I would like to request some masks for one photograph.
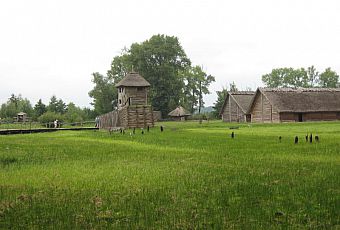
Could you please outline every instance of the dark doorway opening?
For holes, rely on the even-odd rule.
[[[303,122],[303,115],[304,114],[300,113],[298,115],[298,122]]]

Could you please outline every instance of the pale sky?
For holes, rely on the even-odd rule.
[[[205,97],[206,105],[212,105],[216,99],[215,91],[234,81],[240,89],[261,87],[261,76],[277,67],[307,67],[313,65],[321,72],[328,66],[340,74],[340,0],[245,0],[230,1],[214,0],[59,0],[2,0],[0,6],[0,103],[5,103],[12,93],[16,94],[20,93],[34,104],[40,97],[46,105],[53,94],[67,102],[71,101],[80,106],[88,106],[91,101],[87,93],[93,88],[91,81],[91,73],[95,72],[106,73],[114,56],[119,55],[121,49],[129,46],[134,42],[142,42],[156,34],[164,34],[178,37],[187,55],[195,65],[202,65],[206,72],[215,76],[217,81],[210,87],[212,94]]]

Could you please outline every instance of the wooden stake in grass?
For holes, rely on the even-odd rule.
[[[283,137],[279,136],[279,142],[281,142],[282,138]]]
[[[309,142],[312,143],[313,139],[312,133],[311,133],[309,138]]]
[[[163,133],[164,128],[163,130],[163,126],[160,126],[161,133],[162,131]]]
[[[319,142],[319,136],[316,135],[315,137],[315,141],[318,142]]]
[[[294,143],[297,144],[298,144],[298,136],[296,136],[295,139]]]
[[[234,138],[235,136],[234,132],[231,133],[231,138]]]

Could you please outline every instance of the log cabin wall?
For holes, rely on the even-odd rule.
[[[130,106],[126,107],[127,118],[125,119],[127,123],[124,127],[131,128],[140,128],[153,127],[154,125],[153,111],[151,106],[147,105],[141,105],[137,106]]]
[[[251,115],[251,121],[254,122],[262,122],[266,123],[271,122],[280,122],[280,118],[279,114],[276,109],[272,106],[269,100],[260,92],[258,92],[255,97],[255,99],[252,106]]]
[[[222,114],[222,120],[225,122],[245,122],[245,115],[242,110],[238,105],[234,99],[229,95],[228,96],[226,99],[227,100]]]
[[[126,106],[127,104],[132,105],[146,105],[147,103],[147,95],[148,91],[146,87],[125,87],[126,101],[127,99]],[[130,104],[129,101],[129,97],[130,99]]]

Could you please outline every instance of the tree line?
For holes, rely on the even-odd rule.
[[[57,119],[62,122],[68,122],[70,123],[87,121],[88,120],[93,120],[96,115],[92,109],[86,108],[81,108],[77,106],[72,102],[67,104],[61,99],[54,96],[51,97],[49,102],[46,106],[40,98],[33,107],[31,103],[27,98],[23,98],[21,94],[17,95],[12,94],[5,104],[4,102],[0,108],[0,118],[2,118],[2,121],[13,121],[13,118],[20,112],[26,112],[31,121],[38,121],[42,123],[52,122]]]
[[[210,84],[215,81],[215,77],[206,73],[202,67],[197,65],[193,65],[187,56],[177,37],[164,35],[154,35],[149,39],[141,43],[134,43],[128,48],[124,48],[121,53],[113,58],[110,68],[105,75],[98,73],[93,73],[92,81],[95,87],[88,93],[93,100],[92,104],[96,113],[101,114],[111,111],[117,106],[117,90],[115,86],[128,72],[135,71],[145,78],[151,85],[149,93],[149,97],[154,110],[160,110],[163,116],[167,116],[168,113],[179,105],[183,106],[192,113],[196,110],[200,110],[204,106],[203,95],[210,93],[209,88]]]
[[[334,71],[329,68],[325,68],[324,72],[320,73],[316,70],[314,66],[311,66],[306,69],[304,68],[293,69],[295,68],[278,68],[274,69],[269,73],[262,76],[262,80],[264,84],[268,87],[274,88],[279,87],[300,87],[309,88],[313,87],[330,88],[334,88],[339,87],[339,75]]]

